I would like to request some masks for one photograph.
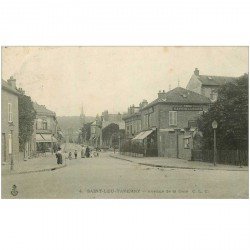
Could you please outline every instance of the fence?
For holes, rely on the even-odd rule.
[[[238,165],[242,166],[240,165],[247,166],[248,164],[248,151],[246,150],[218,150],[217,153],[216,158],[216,162],[221,164]],[[214,151],[212,150],[192,150],[192,157],[191,159],[195,161],[212,162],[214,161]]]
[[[126,155],[138,157],[144,157],[144,156],[148,157],[152,156],[157,156],[158,154],[157,146],[153,144],[151,145],[144,145],[141,143],[137,142],[133,142],[130,140],[124,140],[121,142],[120,149],[120,153],[124,155]]]

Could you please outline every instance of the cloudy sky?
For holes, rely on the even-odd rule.
[[[128,106],[133,104],[138,105],[144,98],[151,102],[156,98],[159,90],[168,90],[177,86],[179,78],[181,88],[185,88],[195,68],[199,68],[201,74],[231,76],[240,76],[248,71],[248,47],[242,47],[6,47],[2,47],[2,78],[6,80],[12,75],[16,78],[18,87],[22,87],[33,100],[56,112],[57,116],[66,115],[79,115],[82,103],[86,115],[94,116],[107,109],[110,113],[117,112],[125,112]]]

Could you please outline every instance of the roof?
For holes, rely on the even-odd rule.
[[[197,77],[202,83],[202,85],[214,86],[218,86],[223,85],[229,83],[234,83],[236,81],[237,77],[233,77],[217,76],[202,75],[198,75]]]
[[[176,88],[165,93],[163,98],[158,98],[143,108],[143,110],[158,104],[159,103],[164,103],[173,104],[171,103],[180,104],[209,104],[211,103],[210,99],[204,96],[189,90],[185,89],[181,87],[176,87]]]
[[[140,114],[140,111],[132,114],[127,114],[123,115],[123,116],[122,120],[126,120],[132,117],[140,116],[141,112]]]
[[[44,105],[40,105],[35,102],[33,102],[33,106],[38,115],[39,115],[55,116],[56,115],[55,112],[52,111],[47,109]]]
[[[1,78],[1,83],[2,89],[3,89],[16,95],[19,95],[19,93],[16,88],[11,87],[7,82],[8,81],[6,81],[2,79]]]

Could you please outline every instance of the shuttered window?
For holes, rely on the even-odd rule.
[[[177,111],[169,111],[169,125],[172,126],[170,125],[177,126]]]
[[[8,103],[8,122],[13,122],[12,106],[12,103]]]

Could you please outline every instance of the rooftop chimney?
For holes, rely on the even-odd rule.
[[[16,89],[16,78],[15,80],[13,76],[11,76],[10,79],[7,80],[8,84],[14,89]]]
[[[158,98],[165,98],[166,93],[163,89],[163,92],[159,91],[158,96]]]
[[[199,72],[198,68],[195,68],[194,74],[197,76],[199,76]]]
[[[148,106],[148,104],[147,100],[144,99],[140,104],[140,108],[142,108],[146,106],[147,104]]]

